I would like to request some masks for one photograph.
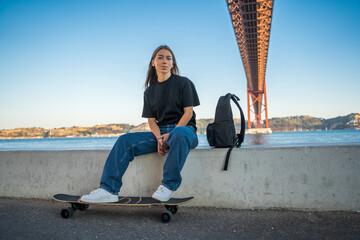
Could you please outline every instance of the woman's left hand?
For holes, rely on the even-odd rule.
[[[167,152],[167,149],[169,149],[169,144],[168,146],[167,141],[169,134],[168,132],[167,134],[161,135],[158,142],[159,148],[158,146],[158,151],[161,156],[165,156]]]

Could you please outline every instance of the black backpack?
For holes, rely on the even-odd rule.
[[[243,112],[238,102],[240,99],[234,94],[229,93],[224,96],[220,97],[216,107],[215,118],[213,123],[208,124],[207,129],[207,138],[210,146],[218,148],[229,148],[225,159],[224,170],[227,170],[230,154],[232,150],[235,146],[240,147],[244,139],[245,131],[245,121]],[[240,134],[237,134],[235,128],[232,111],[230,103],[230,99],[232,99],[239,109],[241,118],[241,129]]]

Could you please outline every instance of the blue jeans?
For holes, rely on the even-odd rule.
[[[122,185],[122,178],[130,162],[137,156],[149,153],[156,152],[158,144],[156,139],[152,132],[137,132],[133,133],[130,133],[120,136],[111,151],[106,161],[101,179],[100,187],[114,194],[118,194]],[[171,125],[159,126],[161,134],[170,133],[166,143],[170,146],[163,169],[163,176],[162,185],[173,191],[177,190],[181,183],[182,178],[180,173],[185,163],[187,157],[191,149],[195,148],[198,144],[198,138],[194,127],[189,125],[185,127],[176,127],[175,123]]]

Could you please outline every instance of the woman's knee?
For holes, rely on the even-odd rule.
[[[124,134],[120,136],[119,137],[117,141],[118,142],[126,142],[129,136],[126,136],[129,134],[127,133],[125,134]]]
[[[118,145],[129,147],[131,144],[131,143],[133,136],[131,136],[135,133],[128,133],[124,134],[120,136],[119,137],[116,143]]]
[[[170,132],[169,137],[169,141],[176,140],[174,141],[183,140],[190,140],[192,136],[194,134],[190,128],[182,126],[180,126],[175,128]]]
[[[187,135],[189,130],[191,130],[187,127],[181,126],[174,128],[171,133],[172,134],[176,135],[183,136]]]

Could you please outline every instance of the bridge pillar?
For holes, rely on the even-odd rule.
[[[247,107],[248,113],[248,129],[251,129],[251,127],[254,123],[254,128],[269,128],[268,115],[267,106],[266,85],[264,82],[264,89],[263,91],[257,90],[253,90],[247,89],[247,97],[248,103]],[[263,112],[265,112],[265,121],[263,124],[262,115]],[[264,102],[263,104],[263,100],[264,98]],[[265,124],[265,126],[262,125]]]

